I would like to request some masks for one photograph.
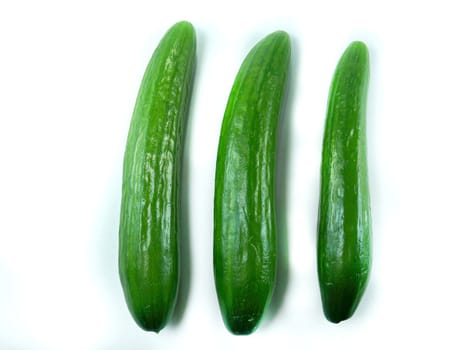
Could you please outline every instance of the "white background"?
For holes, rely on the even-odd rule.
[[[466,349],[464,317],[467,311],[466,257],[467,179],[466,163],[467,73],[466,25],[463,1],[295,1],[113,1],[22,1],[1,1],[0,7],[0,350],[123,349],[363,349],[425,348]],[[234,337],[224,327],[217,304],[212,271],[212,212],[213,184],[218,137],[226,101],[237,70],[250,48],[260,39],[276,29],[286,30],[293,40],[289,91],[279,145],[281,220],[282,232],[278,289],[271,307],[256,333],[246,337]],[[118,278],[117,253],[122,160],[128,127],[140,81],[148,60],[166,30],[178,20],[189,20],[196,28],[198,40],[198,62],[186,144],[184,195],[189,210],[185,218],[190,230],[184,235],[181,294],[174,319],[159,335],[139,330],[128,312]],[[368,147],[373,213],[373,269],[368,289],[354,317],[338,325],[327,322],[322,314],[316,270],[316,232],[320,155],[328,90],[335,65],[348,44],[354,40],[365,40],[371,53],[371,75],[368,108]]]

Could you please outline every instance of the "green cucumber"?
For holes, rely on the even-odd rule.
[[[245,59],[238,72],[229,97],[223,120],[219,142],[216,167],[214,210],[214,270],[217,295],[224,322],[229,331],[235,334],[249,334],[256,329],[271,298],[275,282],[277,249],[276,245],[275,174],[276,133],[284,90],[286,83],[290,58],[290,40],[287,33],[279,31],[269,35],[254,46]]]
[[[369,76],[369,56],[367,48],[363,42],[352,42],[343,54],[336,68],[330,91],[322,152],[321,177],[321,187],[318,224],[318,274],[324,314],[329,321],[336,323],[350,318],[356,309],[366,288],[371,264],[371,220],[366,147],[366,105]]]
[[[179,190],[184,133],[191,93],[196,51],[196,38],[193,26],[187,22],[179,22],[169,29],[158,45],[146,69],[136,102],[129,130],[124,158],[119,238],[119,270],[121,282],[128,307],[137,324],[144,330],[159,332],[167,323],[173,311],[177,296],[179,277],[179,248],[178,243],[179,219]]]

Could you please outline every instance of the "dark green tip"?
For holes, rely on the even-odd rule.
[[[345,287],[341,285],[334,288],[329,288],[322,293],[323,297],[323,309],[326,319],[331,322],[336,324],[346,320],[352,317],[359,303],[362,293],[362,289],[357,286],[350,285]]]
[[[252,317],[250,318],[246,316],[241,316],[243,317],[238,317],[230,319],[231,320],[226,320],[226,325],[228,329],[232,334],[237,335],[248,335],[254,332],[257,328],[260,320],[256,317]]]
[[[365,43],[361,41],[354,41],[347,47],[340,60],[340,65],[343,61],[347,64],[360,64],[369,65],[369,54],[368,49]]]
[[[273,32],[268,35],[261,40],[260,42],[273,42],[271,41],[277,42],[283,45],[283,46],[290,47],[290,37],[288,33],[284,31],[280,30]]]
[[[182,30],[194,32],[194,28],[192,24],[190,22],[186,21],[180,21],[176,23],[170,28],[177,28],[178,30]]]

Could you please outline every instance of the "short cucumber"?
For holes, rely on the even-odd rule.
[[[224,116],[219,142],[216,167],[214,211],[214,268],[216,288],[221,311],[225,325],[233,334],[249,334],[256,329],[265,309],[270,301],[275,282],[277,249],[276,245],[275,182],[275,167],[276,133],[283,95],[286,83],[290,58],[290,40],[287,33],[279,31],[269,35],[254,46],[245,59],[239,70],[231,91]]]
[[[367,48],[363,42],[352,42],[343,54],[336,68],[330,92],[323,144],[321,172],[321,187],[318,230],[318,273],[324,314],[330,322],[338,323],[352,316],[359,303],[367,284],[370,268],[371,253],[370,249],[371,231],[370,198],[367,170],[366,131],[366,105],[369,76],[369,56]]]
[[[132,315],[139,326],[145,330],[158,332],[165,326],[173,311],[177,295],[179,275],[179,251],[178,242],[179,220],[179,190],[184,131],[191,92],[195,61],[196,40],[193,26],[187,22],[179,22],[169,29],[158,45],[147,67],[141,84],[129,130],[124,159],[119,239],[119,266],[120,278],[127,304]]]

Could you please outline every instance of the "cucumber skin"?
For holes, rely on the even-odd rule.
[[[219,142],[216,169],[214,209],[214,270],[217,295],[224,322],[228,330],[234,334],[249,334],[256,329],[271,298],[275,283],[277,250],[276,246],[275,181],[275,163],[276,131],[287,78],[290,59],[290,40],[287,33],[279,31],[269,35],[254,46],[245,59],[240,68],[231,91],[224,116]]]
[[[318,227],[318,272],[323,308],[326,318],[334,324],[352,317],[366,288],[370,270],[371,260],[371,220],[366,148],[366,105],[369,76],[369,56],[367,48],[363,42],[352,42],[342,56],[337,66],[331,87],[324,135],[321,172],[321,188]]]
[[[158,332],[165,326],[173,311],[178,291],[179,271],[179,250],[178,241],[179,219],[179,189],[184,133],[195,67],[196,39],[193,26],[187,22],[178,22],[169,29],[158,45],[146,69],[138,95],[130,126],[124,158],[119,239],[119,275],[128,307],[137,324],[144,330]]]

